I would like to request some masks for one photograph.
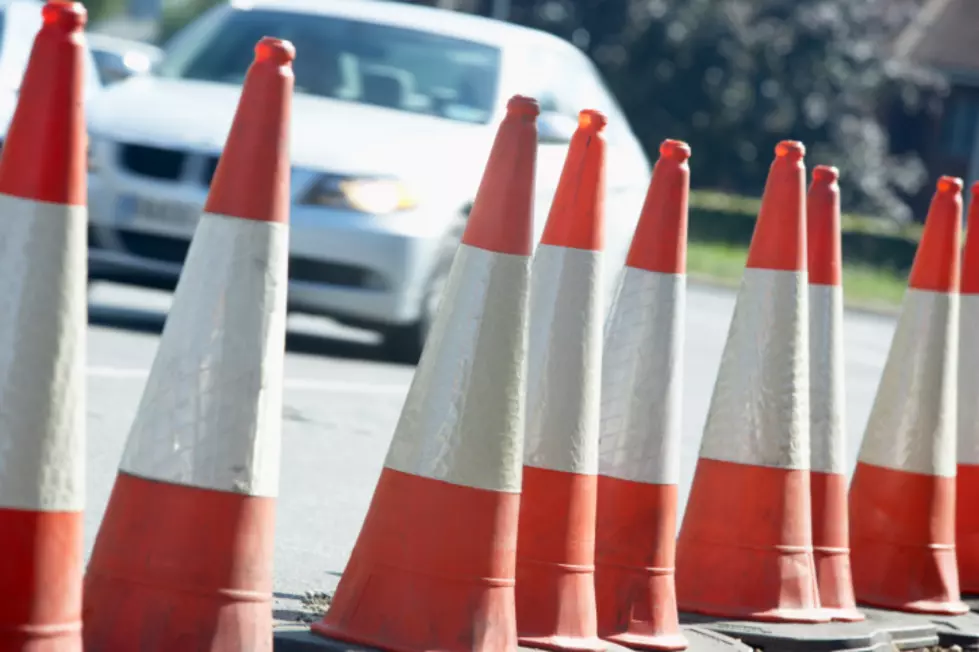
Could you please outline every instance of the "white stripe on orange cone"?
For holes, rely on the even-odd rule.
[[[3,308],[0,323],[0,556],[0,650],[77,651],[81,646],[85,434],[86,230],[85,138],[81,65],[84,55],[83,29],[88,15],[80,3],[56,2],[41,7],[42,25],[34,40],[20,93],[0,160],[0,304]]]
[[[528,369],[528,411],[516,567],[516,608],[519,643],[554,650],[604,650],[606,646],[597,636],[593,571],[597,477],[603,303],[602,248],[603,244],[605,168],[604,114],[586,109],[579,114],[579,126],[573,136],[545,229],[532,264]]]
[[[822,608],[835,620],[854,622],[866,619],[856,608],[849,559],[849,541],[847,507],[843,325],[843,304],[839,174],[835,167],[816,166],[807,199],[810,344],[811,483],[814,556]]]
[[[85,577],[85,649],[111,652],[138,649],[149,636],[160,649],[272,651],[271,603],[275,497],[278,485],[288,261],[288,140],[295,50],[289,42],[266,38],[257,44],[255,60],[248,72],[230,134],[182,272]]]
[[[958,402],[956,508],[956,540],[958,567],[961,591],[966,594],[979,594],[979,511],[975,508],[979,499],[979,339],[974,335],[976,326],[979,322],[979,181],[972,185],[965,247],[963,252],[960,305],[960,347],[958,389]]]
[[[316,635],[376,648],[409,652],[512,652],[517,648],[514,596],[514,573],[524,437],[529,263],[532,221],[531,212],[536,158],[538,105],[533,99],[513,96],[498,132],[464,234],[450,272],[444,298],[420,360],[361,532],[325,617],[311,627]]]
[[[596,585],[599,635],[606,639],[638,650],[683,650],[689,645],[679,628],[674,581],[675,539],[680,458],[683,327],[685,319],[686,261],[690,149],[685,143],[669,140],[661,144],[660,153],[607,325],[602,373],[602,408],[596,541]]]
[[[962,180],[945,176],[939,180],[912,269],[898,324],[861,446],[849,496],[851,553],[854,589],[859,603],[904,611],[945,614],[963,614],[969,609],[960,599],[955,549],[956,399],[958,348],[960,231]]]
[[[809,376],[808,307],[806,260],[804,147],[799,143],[781,142],[772,165],[710,407],[692,487],[677,544],[677,589],[679,610],[717,616],[791,622],[826,622],[829,618],[820,609],[813,557],[810,506]]]

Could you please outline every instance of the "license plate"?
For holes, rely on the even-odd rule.
[[[171,232],[176,231],[183,233],[192,232],[198,221],[202,210],[200,206],[179,202],[164,201],[129,195],[123,195],[118,198],[116,209],[118,225]]]

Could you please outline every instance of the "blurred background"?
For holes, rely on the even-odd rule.
[[[979,5],[960,0],[684,0],[414,0],[418,3],[488,16],[549,31],[575,44],[596,63],[622,106],[637,136],[652,155],[663,137],[686,139],[696,153],[710,151],[691,160],[694,187],[749,197],[760,195],[775,142],[790,137],[805,141],[810,164],[831,163],[841,168],[845,210],[900,224],[923,219],[935,179],[942,173],[960,175],[969,182],[979,177],[979,150],[975,145],[979,89],[979,54],[969,41],[979,22]],[[180,28],[218,2],[214,0],[88,0],[93,32],[161,45]]]
[[[255,40],[266,34],[291,39],[298,47],[295,117],[290,308],[375,332],[403,359],[417,358],[504,104],[510,93],[530,94],[542,101],[536,218],[539,236],[579,109],[596,108],[609,114],[608,261],[612,279],[628,246],[660,142],[668,137],[687,141],[692,148],[688,270],[693,279],[731,286],[740,278],[774,147],[783,138],[804,141],[808,167],[826,163],[839,167],[844,217],[844,282],[848,305],[892,309],[900,302],[935,182],[943,174],[979,181],[979,52],[969,40],[979,29],[979,2],[964,0],[280,0],[88,0],[90,49],[97,82],[90,83],[90,274],[95,280],[172,290],[216,165]],[[0,72],[15,89],[29,48],[37,9],[32,0],[0,0],[6,11]]]

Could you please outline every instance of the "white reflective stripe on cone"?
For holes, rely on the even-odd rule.
[[[809,284],[810,339],[810,362],[811,470],[825,473],[846,474],[845,410],[843,328],[843,288],[836,285]]]
[[[274,498],[278,493],[287,287],[288,225],[205,213],[194,236],[119,469],[143,478],[200,488]]]
[[[859,454],[860,462],[901,471],[944,477],[954,477],[956,473],[956,384],[957,379],[959,298],[957,293],[950,294],[909,289],[905,295],[901,313]]]
[[[600,400],[599,374],[602,353],[603,279],[601,252],[541,244],[537,249],[532,266],[530,302],[530,329],[528,355],[528,379],[527,422],[524,463],[536,468],[594,476],[598,470],[598,439]]]
[[[959,380],[958,384],[959,398],[957,406],[958,410],[958,464],[979,465],[979,340],[976,336],[976,330],[979,325],[979,294],[963,294],[960,298],[961,313],[960,330]]]
[[[440,309],[432,325],[423,356],[416,369],[385,462],[386,467],[409,474],[485,490],[518,493],[521,487],[526,369],[528,280],[530,257],[497,253],[460,243],[448,278]]]
[[[808,471],[810,462],[809,411],[808,279],[806,272],[746,268],[744,273],[707,418],[699,457],[748,465]]]
[[[81,511],[85,502],[85,378],[87,303],[85,288],[87,282],[86,207],[45,203],[0,194],[0,385],[0,507],[37,511]]]
[[[686,277],[680,274],[667,274],[626,267],[611,309],[606,333],[602,372],[602,404],[600,436],[600,474],[629,481],[668,485],[679,484]]]

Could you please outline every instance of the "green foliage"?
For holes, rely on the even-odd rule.
[[[808,146],[807,164],[834,164],[841,170],[843,201],[847,208],[905,223],[912,217],[904,199],[916,193],[928,179],[913,146],[900,153],[891,147],[880,114],[891,111],[913,118],[937,112],[944,87],[941,79],[891,57],[892,44],[922,6],[924,0],[684,0],[513,0],[515,21],[551,31],[583,46],[604,72],[651,157],[663,138],[685,139],[692,147],[691,167],[695,186],[759,196],[778,140],[799,139]]]
[[[84,0],[83,2],[88,13],[88,20],[90,24],[117,14],[124,10],[126,6],[126,0]]]
[[[864,267],[887,270],[897,274],[906,274],[912,265],[921,229],[913,228],[892,229],[890,233],[880,220],[867,217],[847,215],[843,219],[842,250],[844,262]],[[688,233],[689,241],[739,247],[749,246],[754,231],[760,200],[715,193],[695,192],[691,194]]]

